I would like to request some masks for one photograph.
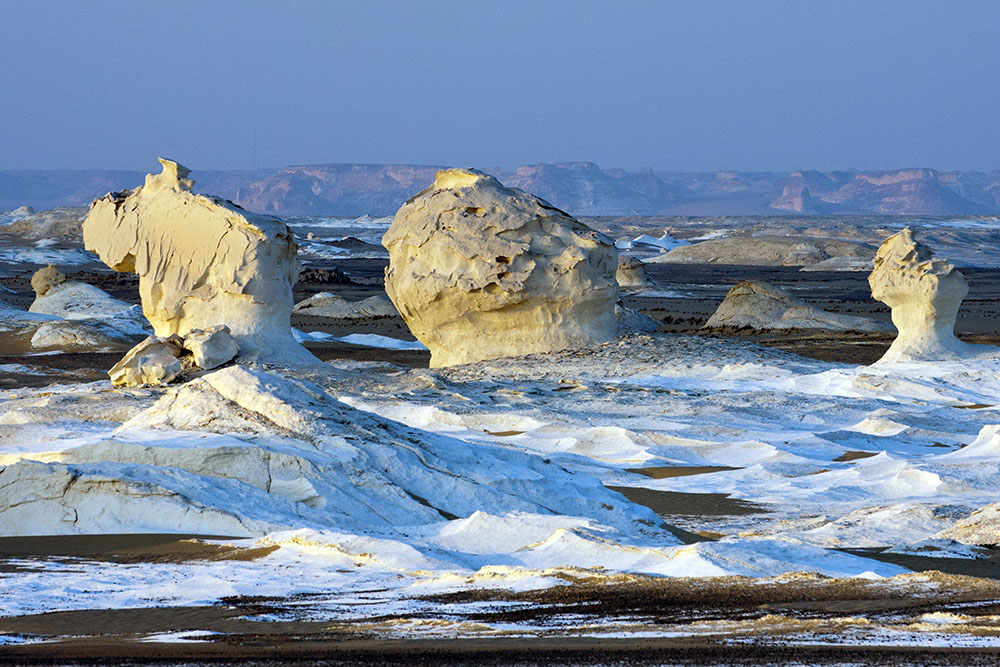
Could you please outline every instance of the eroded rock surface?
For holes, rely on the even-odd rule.
[[[867,318],[827,312],[813,306],[793,296],[783,289],[772,284],[759,281],[744,281],[731,288],[723,301],[706,324],[704,328],[729,327],[743,328],[747,327],[758,330],[787,329],[819,329],[865,331],[888,331],[892,328],[883,323]]]
[[[269,361],[315,360],[291,337],[290,316],[293,305],[291,287],[299,272],[296,242],[284,222],[272,217],[252,214],[223,199],[193,193],[189,170],[175,162],[161,158],[163,173],[148,175],[142,188],[110,194],[93,202],[83,227],[85,245],[114,270],[138,273],[142,310],[157,336],[186,335],[194,329],[205,330],[218,325],[228,325],[245,357],[265,357]]]
[[[382,240],[391,257],[386,273],[386,290],[416,338],[432,350],[431,366],[440,366],[586,346],[616,338],[615,316],[617,252],[611,240],[533,195],[502,185],[497,179],[474,170],[451,169],[439,172],[433,185],[405,203]]]
[[[965,343],[956,337],[954,331],[958,310],[969,289],[964,276],[946,261],[933,258],[930,248],[920,242],[910,228],[906,228],[884,240],[876,255],[873,270],[869,277],[873,298],[886,304],[892,309],[892,320],[899,332],[892,345],[880,361],[897,361],[951,359],[975,355],[981,347]]]
[[[320,292],[295,305],[294,312],[298,314],[341,319],[355,319],[369,317],[395,317],[399,315],[398,311],[389,298],[383,295],[377,295],[358,301],[350,301],[330,292]]]

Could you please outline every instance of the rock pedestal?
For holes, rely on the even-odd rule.
[[[159,159],[164,169],[160,174],[148,175],[142,188],[110,194],[93,202],[83,226],[84,244],[114,270],[138,273],[143,313],[158,337],[187,336],[192,330],[207,330],[219,325],[227,325],[240,348],[242,358],[258,358],[270,361],[312,358],[291,336],[290,316],[293,305],[291,288],[299,273],[296,242],[284,222],[271,217],[249,213],[233,203],[215,197],[195,194],[188,170],[172,160]]]
[[[415,336],[431,350],[431,366],[437,367],[480,360],[580,347],[615,339],[617,326],[615,318],[617,253],[612,241],[537,197],[503,185],[492,176],[473,170],[452,169],[439,172],[434,184],[401,206],[382,242],[391,255],[386,274],[386,291]]]
[[[977,354],[977,347],[960,341],[954,334],[955,323],[962,300],[968,293],[968,287],[963,275],[944,260],[934,259],[929,248],[918,240],[915,233],[908,227],[884,240],[876,255],[873,270],[869,277],[873,298],[886,304],[892,309],[892,319],[899,333],[892,345],[880,361],[938,360],[960,358]]]

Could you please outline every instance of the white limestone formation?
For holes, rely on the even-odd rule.
[[[290,316],[293,305],[291,287],[299,273],[296,242],[284,222],[272,217],[249,213],[233,203],[214,197],[193,193],[189,170],[173,161],[162,159],[163,173],[148,175],[144,185],[134,190],[110,194],[93,202],[83,227],[85,245],[115,270],[138,273],[143,312],[160,338],[228,325],[246,360],[256,358],[283,363],[316,361],[291,335]]]
[[[899,332],[893,344],[879,362],[953,359],[973,356],[979,352],[980,346],[971,345],[959,340],[953,333],[960,304],[969,291],[964,276],[946,261],[933,258],[930,249],[918,240],[911,228],[906,228],[884,240],[876,255],[874,268],[869,277],[873,298],[886,304],[892,309],[892,320]]]
[[[191,330],[183,340],[183,348],[191,353],[196,366],[204,370],[211,370],[231,361],[239,354],[239,347],[226,326],[218,325],[207,330]]]
[[[783,289],[769,283],[757,281],[743,281],[732,288],[703,328],[733,327],[760,330],[787,329],[814,329],[868,331],[890,331],[891,327],[881,322],[868,318],[827,312],[813,306],[793,296]]]
[[[431,367],[587,346],[616,338],[617,252],[611,240],[533,195],[503,185],[495,178],[474,170],[453,169],[440,171],[432,185],[402,205],[382,242],[391,255],[386,274],[386,290],[415,337],[432,350]]]
[[[619,256],[618,265],[616,272],[616,279],[620,288],[625,289],[639,289],[655,287],[655,283],[649,278],[645,271],[643,261],[633,257]]]

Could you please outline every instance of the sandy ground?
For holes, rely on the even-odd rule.
[[[478,592],[481,618],[516,621],[543,628],[537,636],[450,640],[391,640],[393,623],[415,623],[424,619],[372,619],[368,625],[289,621],[263,623],[252,618],[289,601],[236,599],[219,606],[68,612],[0,619],[0,635],[35,634],[63,638],[49,642],[0,646],[0,662],[7,664],[318,664],[368,664],[653,665],[788,665],[797,664],[1000,665],[1000,653],[991,648],[808,645],[801,637],[846,614],[882,622],[891,617],[960,610],[964,614],[1000,614],[1000,557],[979,561],[884,554],[876,550],[852,550],[856,554],[931,572],[941,588],[888,589],[859,582],[801,581],[768,586],[749,580],[639,580],[615,586],[583,584],[521,594]],[[860,364],[876,360],[890,344],[892,335],[802,331],[771,333],[720,330],[705,332],[699,330],[732,285],[746,279],[770,280],[825,310],[888,320],[888,308],[870,299],[865,273],[803,273],[792,267],[675,266],[651,265],[648,272],[668,295],[625,294],[625,303],[653,317],[665,332],[698,332],[711,336],[748,336],[761,343],[814,358]],[[192,536],[143,535],[0,539],[0,571],[79,559],[119,562],[173,562],[196,559],[259,558],[266,553],[201,543]],[[565,636],[557,630],[559,617],[585,617],[603,625],[620,623],[624,632],[657,631],[673,623],[701,620],[754,621],[775,614],[788,619],[795,632],[765,624],[734,641],[732,634],[647,638]],[[118,354],[60,354],[41,357],[0,356],[0,365],[34,364],[51,370],[45,375],[0,371],[0,388],[95,380],[118,359]],[[959,315],[958,332],[969,341],[1000,343],[1000,270],[964,269],[971,289]],[[767,508],[713,494],[688,494],[636,489],[618,489],[662,515],[766,512]],[[353,300],[381,293],[384,260],[346,260],[339,264],[353,282],[313,280],[296,285],[295,301],[326,290]],[[321,359],[425,367],[430,354],[333,343],[309,346]],[[335,334],[372,333],[413,340],[399,317],[343,321],[295,315],[293,327]],[[138,302],[136,277],[85,268],[72,277],[96,284],[119,298]],[[24,307],[31,303],[30,274],[0,274],[4,300]],[[196,628],[226,634],[210,641],[141,642],[148,635]],[[653,478],[716,472],[725,468],[660,467],[640,471]],[[506,607],[489,610],[490,596],[531,603],[516,613]],[[468,597],[441,597],[442,614],[470,602]],[[685,542],[712,538],[682,531]]]

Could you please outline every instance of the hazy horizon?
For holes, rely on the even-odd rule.
[[[522,164],[586,161],[608,168],[695,172],[930,168],[945,171],[994,171],[1000,169],[1000,127],[994,118],[1000,105],[1000,13],[993,2],[807,3],[776,1],[749,4],[720,2],[609,5],[595,2],[422,3],[382,2],[367,4],[304,2],[278,6],[250,5],[229,0],[210,3],[7,3],[0,76],[6,107],[0,133],[0,170],[29,169],[153,171],[156,156],[169,156],[202,171],[339,163],[499,166],[508,171]]]

